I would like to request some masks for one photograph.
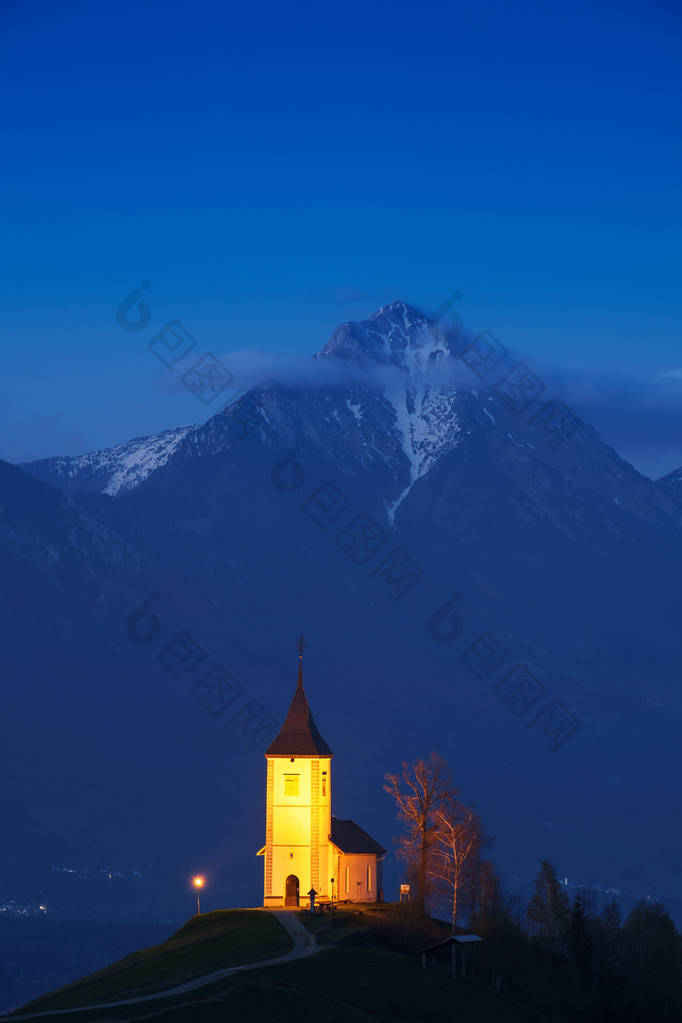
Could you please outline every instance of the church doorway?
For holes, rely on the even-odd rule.
[[[285,887],[285,906],[299,906],[299,879],[294,875],[289,875],[286,880]]]

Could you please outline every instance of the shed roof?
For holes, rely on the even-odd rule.
[[[467,932],[460,928],[456,928],[456,931],[445,939],[432,945],[419,950],[419,954],[423,953],[434,952],[444,948],[448,945],[455,944],[465,944],[484,940],[480,936]]]

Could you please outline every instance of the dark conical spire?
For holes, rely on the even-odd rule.
[[[266,755],[285,756],[331,756],[332,752],[318,730],[311,713],[303,685],[302,674],[302,659],[305,646],[301,635],[297,645],[298,649],[299,665],[297,685],[287,716],[279,733],[266,751]]]

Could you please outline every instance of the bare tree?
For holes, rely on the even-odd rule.
[[[439,824],[439,812],[453,801],[459,790],[454,788],[450,768],[446,761],[433,751],[428,760],[420,760],[411,765],[403,762],[401,775],[387,774],[384,788],[396,801],[398,808],[398,820],[407,828],[407,833],[399,839],[398,855],[408,863],[416,883],[416,904],[418,909],[424,910],[430,882],[429,869],[434,837]]]
[[[433,842],[429,873],[438,888],[447,898],[450,909],[453,931],[457,924],[458,915],[464,901],[472,899],[481,883],[482,850],[487,840],[480,818],[473,808],[451,800],[435,812],[437,824],[433,834]]]

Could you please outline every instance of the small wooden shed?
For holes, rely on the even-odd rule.
[[[452,977],[473,977],[474,948],[476,943],[483,940],[480,936],[458,929],[455,933],[435,944],[420,950],[421,965],[423,969],[451,969]]]

